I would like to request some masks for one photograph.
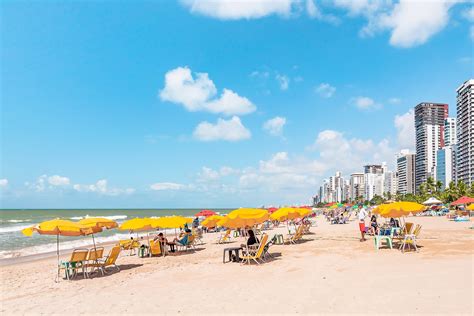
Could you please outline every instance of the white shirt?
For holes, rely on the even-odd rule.
[[[365,208],[361,208],[358,215],[358,219],[361,221],[363,221],[368,214]]]

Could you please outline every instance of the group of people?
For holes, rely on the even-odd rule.
[[[359,205],[358,212],[359,225],[359,229],[361,234],[361,238],[360,240],[361,242],[366,241],[365,236],[366,233],[369,233],[375,235],[379,234],[379,229],[380,227],[377,221],[377,216],[374,214],[371,215],[370,222],[370,226],[368,227],[365,226],[365,218],[369,215],[366,209],[363,205]],[[390,227],[401,227],[399,226],[399,222],[397,219],[391,218],[389,223]]]
[[[153,239],[155,242],[159,241],[162,246],[167,246],[170,248],[170,252],[175,252],[177,246],[184,246],[188,244],[188,239],[192,232],[188,227],[189,226],[185,225],[184,230],[181,231],[180,234],[179,238],[177,237],[170,241],[166,238],[162,232],[161,232]]]

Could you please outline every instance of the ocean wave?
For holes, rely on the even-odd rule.
[[[32,220],[30,219],[12,219],[8,220],[0,220],[0,222],[5,223],[19,223],[28,222]]]
[[[94,216],[86,215],[84,216],[80,216],[70,217],[71,220],[80,220],[91,217],[95,217],[106,218],[112,220],[122,220],[127,218],[129,216],[125,215],[120,215],[102,216]]]
[[[0,227],[0,233],[6,233],[19,232],[24,229],[33,226],[31,225],[22,225],[20,226],[14,226]]]

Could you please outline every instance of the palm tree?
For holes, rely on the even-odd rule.
[[[464,196],[468,194],[468,188],[464,182],[463,181],[459,181],[457,184],[457,193],[458,197],[457,198]]]

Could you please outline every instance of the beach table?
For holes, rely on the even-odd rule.
[[[238,257],[239,259],[239,253],[241,249],[242,251],[242,247],[231,247],[227,248],[224,248],[223,253],[223,263],[226,263],[225,258],[226,252],[228,253],[229,261],[227,262],[231,262],[232,260],[232,255],[233,251],[237,259]]]

